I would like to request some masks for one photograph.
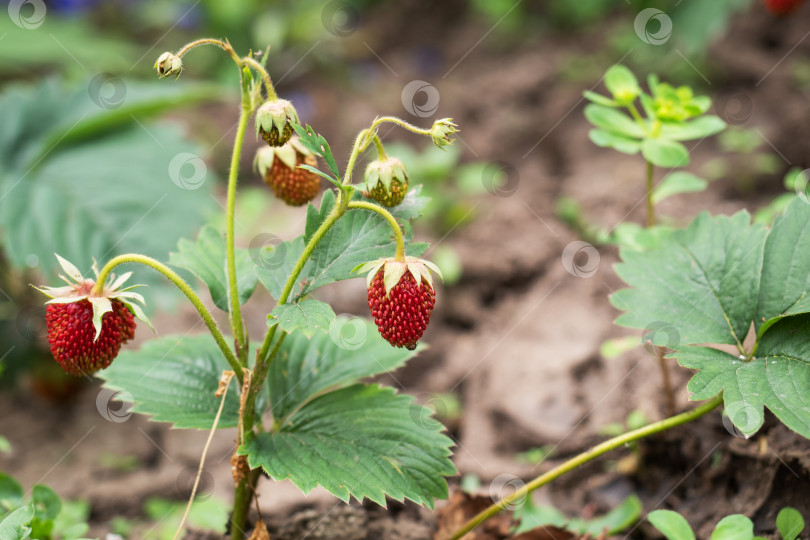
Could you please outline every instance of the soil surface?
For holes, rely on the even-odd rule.
[[[592,86],[608,64],[575,80],[562,75],[573,57],[597,53],[604,38],[597,29],[587,35],[545,35],[505,52],[494,45],[485,23],[471,19],[455,25],[458,5],[439,8],[410,0],[370,16],[347,41],[346,60],[365,70],[370,85],[356,90],[307,72],[278,90],[308,92],[313,101],[308,121],[330,140],[336,156],[345,156],[354,133],[380,112],[408,116],[400,108],[400,90],[411,80],[422,79],[433,83],[441,95],[440,117],[451,116],[459,123],[466,159],[505,162],[514,173],[506,185],[474,200],[477,219],[441,238],[425,229],[416,233],[436,245],[452,245],[463,263],[463,277],[457,285],[438,289],[437,309],[424,340],[431,348],[383,381],[414,395],[423,403],[437,403],[437,396],[452,391],[459,396],[463,414],[450,424],[459,473],[479,476],[486,497],[492,480],[505,473],[526,481],[602,439],[599,428],[639,409],[650,421],[665,417],[658,364],[641,346],[609,361],[598,353],[605,339],[638,334],[612,324],[617,312],[608,304],[607,295],[623,286],[611,267],[619,259],[614,247],[602,247],[574,260],[574,273],[562,266],[562,252],[577,236],[555,216],[555,202],[563,195],[579,200],[589,219],[609,229],[624,221],[643,222],[643,167],[637,158],[594,147],[588,140],[581,93]],[[535,502],[552,503],[569,515],[591,515],[609,510],[634,492],[642,499],[645,512],[662,507],[680,510],[702,538],[707,538],[717,520],[733,512],[752,517],[758,533],[774,539],[775,514],[785,505],[795,506],[810,520],[810,444],[771,418],[757,435],[747,441],[725,427],[718,412],[640,443],[637,454],[619,450],[562,478],[535,494]],[[20,392],[0,396],[0,432],[9,438],[14,453],[0,456],[0,469],[12,472],[26,486],[45,481],[66,498],[85,497],[92,504],[92,534],[104,537],[114,516],[139,518],[145,499],[158,496],[180,500],[187,496],[207,433],[172,430],[136,416],[119,418],[97,407],[99,382],[92,382],[71,403],[58,405]],[[728,35],[714,44],[704,69],[710,74],[705,91],[717,99],[715,113],[740,127],[756,129],[764,141],[763,150],[778,156],[780,175],[759,175],[745,185],[735,181],[735,169],[702,194],[673,197],[660,206],[661,213],[682,224],[704,209],[719,214],[760,207],[781,191],[781,175],[789,166],[808,167],[807,142],[810,138],[808,91],[798,83],[796,74],[810,51],[810,5],[791,18],[773,19],[756,5],[733,19]],[[272,539],[430,539],[438,528],[437,513],[392,501],[387,512],[374,505],[344,504],[318,488],[305,497],[293,485],[265,480],[260,487],[259,504]],[[209,453],[201,493],[230,501],[233,429],[218,434]],[[333,303],[336,313],[366,314],[364,283],[354,280],[325,288],[322,298]],[[199,328],[194,312],[156,319],[162,334]],[[712,140],[692,144],[692,171],[698,171],[719,152]],[[672,363],[670,367],[679,411],[689,407],[685,385],[690,373]],[[255,340],[271,299],[264,293],[249,301],[247,319],[256,321]],[[540,466],[517,460],[517,453],[545,445],[552,453]],[[659,538],[645,521],[620,538]],[[401,35],[418,36],[419,46],[403,46]],[[232,109],[215,110],[224,124],[231,122]],[[474,538],[504,538],[491,528]],[[189,538],[218,537],[194,533]]]

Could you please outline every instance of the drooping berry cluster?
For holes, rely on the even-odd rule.
[[[134,338],[136,324],[133,315],[123,303],[117,300],[111,300],[112,310],[102,315],[102,329],[97,339],[93,322],[93,308],[90,302],[85,299],[77,302],[49,304],[46,308],[47,333],[51,352],[56,360],[67,373],[78,376],[89,374],[108,367],[119,352],[122,345]]]
[[[391,345],[411,350],[415,349],[417,342],[422,336],[430,320],[430,316],[435,303],[435,293],[433,287],[422,279],[418,284],[410,272],[405,272],[394,287],[386,294],[384,279],[385,267],[383,266],[376,274],[368,288],[368,304],[372,315],[380,333]]]

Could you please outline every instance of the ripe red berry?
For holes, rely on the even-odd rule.
[[[46,325],[50,349],[55,359],[68,374],[79,376],[87,375],[108,367],[119,352],[122,345],[133,338],[136,326],[135,316],[144,321],[151,327],[141,308],[133,302],[144,303],[143,297],[132,290],[136,285],[120,289],[131,273],[124,274],[117,279],[111,273],[109,286],[105,283],[97,289],[97,280],[85,279],[74,265],[57,255],[60,265],[68,277],[59,275],[69,285],[60,287],[43,287],[38,289],[51,298],[46,304]],[[94,264],[93,269],[98,280],[98,271]]]
[[[804,0],[763,0],[765,7],[775,15],[786,15],[791,13],[797,9],[802,4]]]
[[[407,262],[387,261],[373,265],[370,275],[374,275],[368,285],[368,304],[372,315],[380,333],[391,345],[412,350],[416,348],[417,342],[422,336],[430,320],[430,316],[435,304],[435,293],[429,271],[425,265],[430,263],[409,258]]]
[[[68,374],[79,376],[89,374],[108,367],[118,354],[122,344],[134,338],[134,333],[136,326],[133,315],[121,301],[111,300],[112,310],[102,315],[102,329],[97,338],[93,320],[93,306],[86,298],[77,302],[49,304],[46,308],[47,333],[51,351],[55,359]]]
[[[315,173],[297,166],[303,164],[315,167],[317,163],[315,156],[300,144],[296,138],[280,148],[267,147],[261,148],[257,154],[255,161],[255,165],[263,177],[266,184],[271,188],[275,195],[289,205],[294,206],[301,206],[315,198],[320,191],[321,182],[319,177]]]

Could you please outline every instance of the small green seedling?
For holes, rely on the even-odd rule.
[[[657,510],[649,513],[648,519],[653,526],[664,535],[667,540],[696,540],[695,535],[686,519],[677,512],[669,510]],[[748,517],[740,514],[734,514],[721,519],[710,536],[710,540],[768,540],[763,537],[754,535],[754,525]],[[805,527],[802,514],[792,507],[785,507],[777,514],[776,525],[782,540],[795,540]]]

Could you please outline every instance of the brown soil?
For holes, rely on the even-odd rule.
[[[296,88],[311,92],[316,116],[306,119],[329,138],[337,156],[345,155],[353,133],[381,111],[401,114],[399,93],[408,80],[431,80],[442,94],[439,115],[457,119],[468,158],[507,162],[518,170],[514,190],[479,198],[476,222],[432,243],[452,244],[464,263],[461,283],[438,291],[437,311],[425,339],[432,348],[384,380],[428,402],[437,394],[453,390],[460,395],[464,413],[452,433],[456,441],[455,460],[461,473],[478,475],[485,487],[498,474],[509,473],[525,480],[602,439],[597,430],[639,408],[650,420],[664,417],[658,366],[640,347],[610,361],[599,356],[599,345],[608,338],[635,334],[612,324],[616,314],[606,297],[623,285],[611,269],[618,257],[614,248],[599,247],[599,267],[588,279],[571,275],[561,265],[562,249],[577,238],[554,215],[554,202],[564,194],[580,201],[589,218],[610,229],[622,221],[643,221],[643,171],[638,159],[594,147],[588,140],[581,92],[601,76],[602,67],[575,83],[559,75],[572,56],[592,54],[601,47],[602,36],[547,35],[506,54],[487,42],[471,47],[489,28],[481,23],[453,24],[452,16],[408,1],[369,21],[351,39],[346,59],[361,58],[379,72],[360,100],[349,99],[349,89],[326,94],[322,78],[311,74],[296,80]],[[776,511],[789,504],[810,517],[810,444],[771,419],[751,441],[738,438],[725,429],[718,412],[641,443],[639,465],[623,475],[608,465],[630,453],[622,450],[573,472],[536,494],[537,501],[552,502],[571,516],[606,511],[632,492],[641,496],[645,511],[669,507],[681,511],[703,539],[723,515],[742,512],[754,520],[758,533],[773,536]],[[57,407],[22,393],[0,397],[0,431],[10,439],[15,453],[0,457],[0,465],[27,485],[45,481],[66,497],[86,497],[93,504],[93,534],[104,535],[113,516],[138,517],[145,498],[157,495],[181,500],[188,492],[188,476],[197,464],[206,433],[173,431],[135,416],[121,424],[100,419],[95,405],[98,383],[89,384],[74,405]],[[739,126],[757,128],[785,165],[808,167],[806,143],[809,137],[807,92],[794,81],[799,60],[810,52],[810,8],[784,20],[775,20],[755,6],[734,19],[729,34],[711,48],[709,93],[719,97],[716,114],[729,118],[729,96],[743,96],[751,106]],[[436,513],[393,502],[387,512],[373,505],[345,505],[318,489],[305,498],[289,483],[262,482],[260,504],[273,539],[429,539],[434,534]],[[670,198],[660,211],[682,223],[706,208],[716,214],[759,207],[781,189],[779,177],[761,177],[744,193],[731,177],[715,182],[706,193]],[[230,459],[234,432],[221,433],[210,451],[203,491],[230,500]],[[363,284],[357,280],[327,288],[324,294],[338,312],[365,313]],[[391,38],[411,31],[424,47],[442,51],[432,72],[425,74],[416,63],[413,49]],[[555,448],[551,457],[540,468],[515,461],[515,453],[545,445]],[[718,152],[714,142],[694,145],[692,170],[697,170]],[[672,364],[678,409],[687,409],[686,372]],[[159,328],[190,329],[197,323],[194,313],[156,321]],[[247,305],[259,332],[270,298],[259,294]],[[133,457],[137,468],[123,471],[103,461],[109,455]],[[642,523],[623,538],[657,538],[648,524]],[[398,75],[376,63],[364,42]],[[412,28],[385,30],[395,22]],[[446,77],[442,75],[471,50]]]

